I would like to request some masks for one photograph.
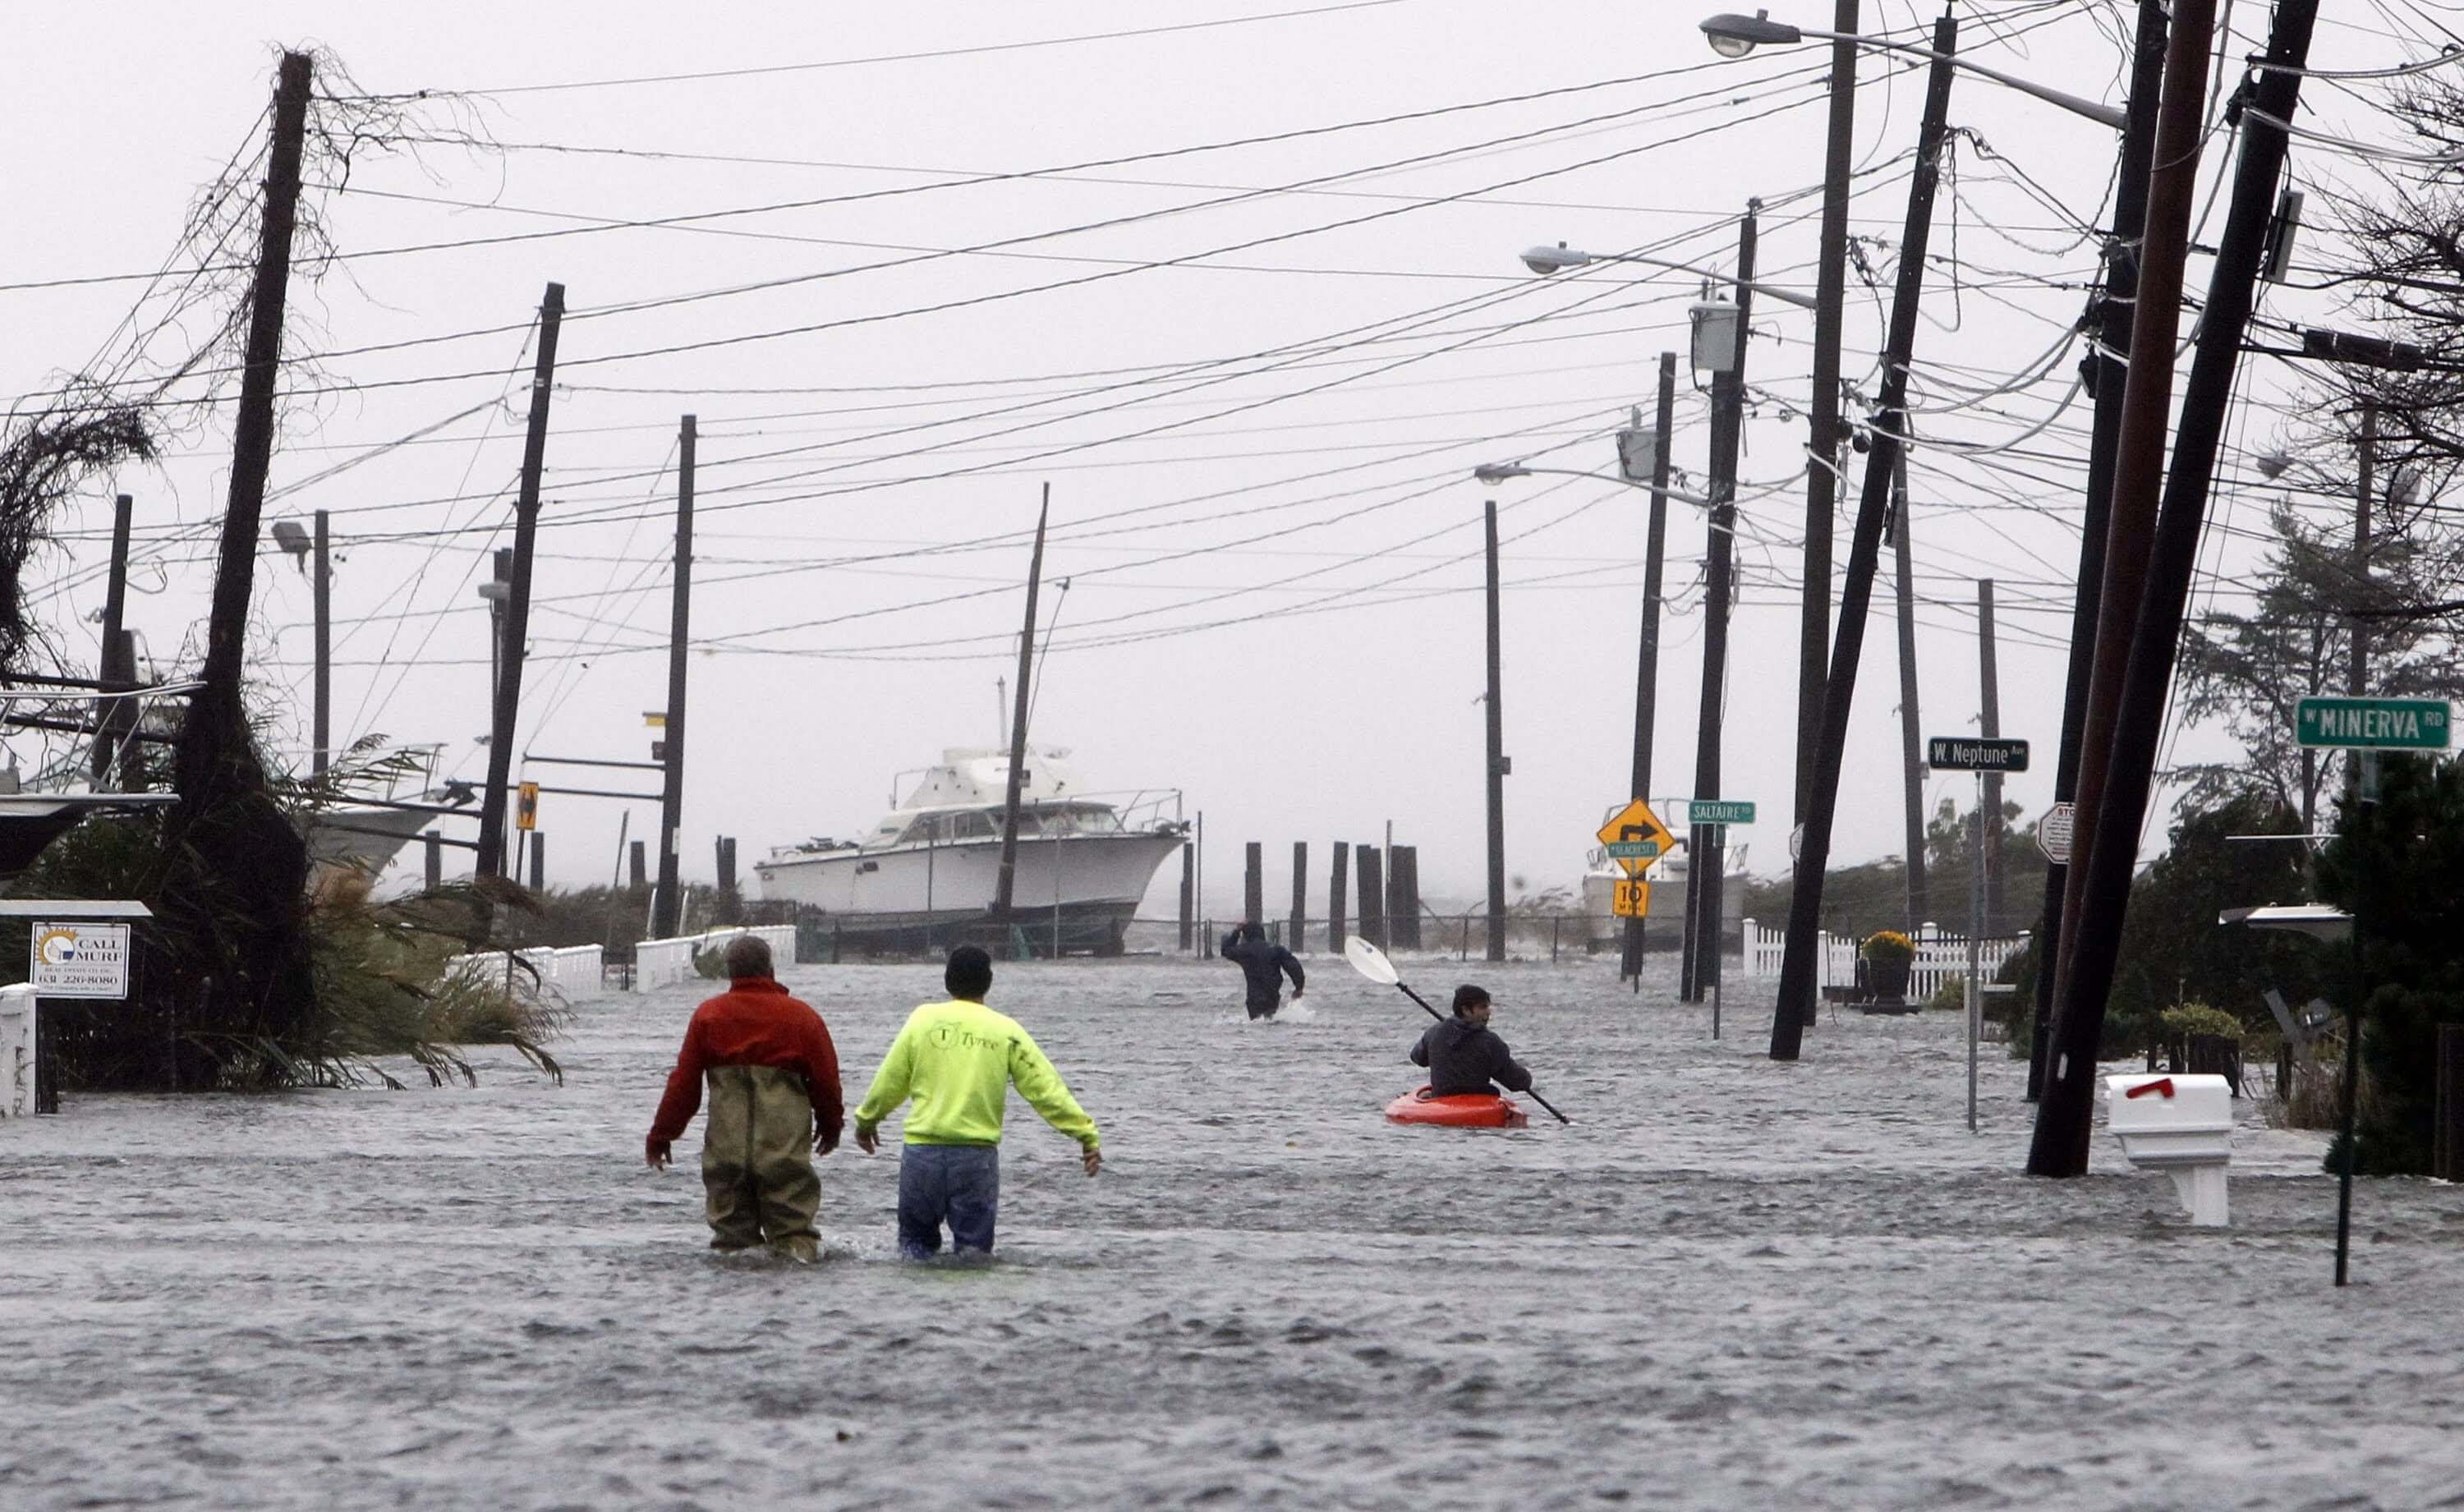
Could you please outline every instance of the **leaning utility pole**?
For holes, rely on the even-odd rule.
[[[107,692],[134,683],[132,664],[123,679],[120,661],[130,538],[133,516],[133,498],[121,493],[115,497],[113,533],[101,625],[101,640],[98,677]],[[90,750],[92,776],[98,789],[103,787],[111,766],[119,732],[122,729],[121,709],[127,699],[108,699],[98,704],[95,737]]]
[[[1503,752],[1501,695],[1501,637],[1499,552],[1496,505],[1493,499],[1485,502],[1485,693],[1487,929],[1486,960],[1502,963],[1506,958],[1507,911],[1503,783],[1511,764]],[[1396,932],[1393,909],[1386,909],[1390,933]],[[1391,844],[1386,848],[1391,876],[1396,858]]]
[[[1895,552],[1900,713],[1902,744],[1906,924],[1912,931],[1929,916],[1925,802],[1925,768],[1915,630],[1912,553],[1906,458],[1903,447],[1895,457],[1892,471],[1893,503],[1890,529]]]
[[[1011,932],[1019,818],[1025,767],[1029,693],[1038,597],[1049,503],[1049,483],[1045,483],[1032,551],[1020,647],[1007,773],[1001,848],[991,922],[1007,938]],[[1202,847],[1202,813],[1199,834]]]
[[[504,601],[498,669],[494,695],[487,781],[483,792],[475,872],[480,878],[505,875],[504,823],[525,650],[532,573],[544,451],[564,290],[561,283],[547,283],[540,311],[538,348],[517,503],[513,571]]]
[[[1845,279],[1849,191],[1854,154],[1854,102],[1858,56],[1859,0],[1836,0],[1832,30],[1843,39],[1833,43],[1828,99],[1828,131],[1823,204],[1817,255],[1817,279],[1808,444],[1812,464],[1808,469],[1799,668],[1796,778],[1792,818],[1803,822],[1814,766],[1808,758],[1819,730],[1828,654],[1833,538],[1842,431],[1840,421],[1840,345]]]
[[[263,501],[274,436],[274,410],[313,67],[306,54],[284,53],[279,65],[266,178],[259,250],[251,293],[241,387],[234,417],[233,449],[201,682],[183,725],[175,761],[175,784],[180,798],[173,832],[181,833],[225,800],[262,785],[253,756],[233,760],[247,751],[246,715],[241,693],[247,623]]]
[[[2371,567],[2371,514],[2378,434],[2377,405],[2365,401],[2362,406],[2359,440],[2351,598],[2355,610],[2349,619],[2350,677],[2346,696],[2361,697],[2367,692],[2369,658],[2368,620],[2365,616]],[[2361,762],[2356,758],[2347,762],[2348,774],[2357,773]]]
[[[681,418],[678,441],[678,490],[674,550],[668,695],[662,741],[663,772],[657,888],[653,909],[652,932],[656,938],[673,938],[680,927],[680,907],[678,845],[685,751],[696,431],[695,416],[689,414]]]
[[[314,515],[313,572],[314,658],[312,740],[312,771],[320,778],[328,768],[330,756],[331,621],[329,535],[328,511],[319,508]]]
[[[1664,538],[1672,442],[1676,361],[1673,351],[1660,356],[1659,383],[1655,414],[1656,454],[1653,466],[1648,518],[1630,797],[1648,802],[1656,722],[1656,691],[1664,566]],[[1645,918],[1638,913],[1625,919],[1620,969],[1638,993],[1644,945]]]
[[[1703,676],[1699,710],[1694,798],[1717,800],[1721,796],[1721,727],[1724,714],[1737,463],[1742,441],[1744,380],[1756,257],[1758,200],[1751,200],[1740,222],[1731,350],[1724,356],[1713,352]],[[1691,1002],[1703,999],[1706,979],[1717,974],[1725,873],[1721,825],[1694,824],[1689,827],[1687,928],[1689,944],[1681,996]]]
[[[2139,235],[2144,228],[2167,28],[2167,0],[2140,0],[2132,77],[2118,168],[2113,230],[2105,245],[2103,289],[2092,305],[2097,333],[2081,369],[2094,403],[2082,530],[2068,660],[2064,708],[2053,794],[2056,804],[2071,803],[2076,797],[2082,732],[2101,587],[2113,471],[2126,376],[2125,355],[2130,337],[2138,285]],[[2032,1103],[2040,1096],[2055,990],[2055,966],[2065,927],[2066,863],[2049,861],[2036,947],[2037,960],[2027,1097]]]
[[[1984,917],[1989,931],[2000,934],[2003,898],[2001,832],[2002,828],[2003,778],[1998,772],[1981,773],[1982,812],[1980,838]],[[1977,580],[1980,699],[1980,735],[1989,739],[2000,737],[1993,579]]]
[[[2145,579],[2164,475],[2184,276],[2204,125],[2202,97],[2207,77],[2214,11],[2213,0],[2175,0],[2161,92],[2122,416],[2116,445],[2103,572],[2080,739],[2080,762],[2063,909],[2065,920],[2080,920],[2085,884],[2094,865],[2116,720]],[[2067,1111],[2051,1108],[2057,1084],[2065,1088],[2065,1103],[2089,1096],[2095,1069],[2095,1041],[2080,1055],[2077,1026],[2063,1027],[2082,923],[2077,929],[2066,923],[2054,961],[2056,1004],[2048,1046],[2049,1063],[2028,1171],[2035,1174],[2073,1174]],[[2101,998],[2091,1015],[2101,1028]]]
[[[1878,569],[1881,528],[1907,427],[1905,394],[1924,281],[1932,206],[1937,186],[1958,29],[1955,18],[1946,15],[1936,21],[1924,109],[1898,265],[1878,403],[1870,425],[1871,443],[1854,528],[1831,664],[1824,685],[1824,715],[1796,866],[1770,1049],[1772,1060],[1793,1061],[1800,1052],[1803,1029],[1815,1015],[1820,911],[1844,749],[1873,581]]]
[[[2027,1167],[2032,1175],[2083,1175],[2088,1162],[2099,1046],[2173,676],[2178,640],[2196,565],[2209,495],[2286,150],[2284,122],[2295,119],[2318,0],[2280,0],[2244,123],[2227,219],[2217,244],[2164,487],[2161,514],[2145,540],[2113,538],[2107,564],[2125,552],[2144,555],[2146,572],[2114,713],[2107,775],[2087,853],[2071,868],[2077,925],[2066,943],[2045,1080]],[[2169,57],[2149,215],[2149,262],[2132,350],[2129,393],[2136,407],[2145,371],[2170,362],[2173,336],[2169,314],[2179,306],[2178,262],[2162,316],[2150,308],[2161,278],[2158,229],[2174,211],[2160,194],[2168,173],[2194,171],[2208,27],[2202,0],[2175,0],[2173,45],[2196,44],[2196,63]],[[2132,432],[2126,421],[2116,486],[2116,524],[2123,522],[2123,493],[2131,486]],[[2183,142],[2171,133],[2177,63],[2192,99]],[[2161,406],[2152,437],[2156,459],[2165,457]],[[2163,357],[2150,363],[2143,338],[2162,340]],[[2188,230],[2188,193],[2178,218]],[[2156,404],[2169,397],[2169,375]]]

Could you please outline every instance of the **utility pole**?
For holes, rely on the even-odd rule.
[[[1703,678],[1699,712],[1694,798],[1712,800],[1721,798],[1721,728],[1724,712],[1737,464],[1742,440],[1744,375],[1751,310],[1751,281],[1755,272],[1759,200],[1751,200],[1740,222],[1731,350],[1713,354]],[[1685,1000],[1701,1001],[1707,977],[1717,975],[1725,876],[1723,825],[1690,825],[1688,849],[1690,971],[1682,984]]]
[[[2122,419],[2117,443],[2103,574],[2081,736],[2071,865],[2065,878],[2064,915],[2078,918],[2093,856],[2115,724],[2163,482],[2184,274],[2204,122],[2201,98],[2206,83],[2214,11],[2213,0],[2175,0],[2161,98]],[[2065,928],[2056,965],[2056,1039],[2078,943],[2078,931]],[[2091,1074],[2089,1068],[2073,1066],[2073,1077]]]
[[[1487,855],[1487,961],[1505,961],[1507,920],[1504,800],[1504,778],[1510,771],[1510,761],[1503,752],[1501,695],[1501,640],[1499,555],[1496,504],[1493,499],[1485,502],[1485,658],[1486,679],[1485,713]],[[1397,932],[1392,909],[1387,910],[1389,934]],[[1395,864],[1391,836],[1386,854],[1390,868]]]
[[[2149,209],[2149,253],[2131,354],[2129,397],[2115,488],[2115,533],[2109,547],[2105,607],[2113,605],[2113,563],[2125,555],[2141,556],[2146,569],[2114,711],[2106,777],[2091,844],[2069,876],[2078,923],[2066,941],[2046,1074],[2027,1167],[2031,1175],[2084,1174],[2088,1159],[2099,1046],[2174,667],[2176,646],[2195,568],[2207,503],[2286,150],[2282,121],[2294,119],[2317,8],[2316,0],[2281,0],[2243,128],[2226,224],[2217,243],[2193,361],[2171,444],[2160,515],[2145,538],[2123,535],[2124,492],[2134,487],[2134,426],[2148,419],[2153,460],[2166,458],[2165,407],[2172,357],[2182,243],[2158,236],[2167,220],[2187,230],[2210,27],[2204,0],[2176,0]],[[2148,412],[2139,411],[2143,379],[2161,379]],[[2165,196],[2169,177],[2179,174],[2184,196],[2178,208]],[[2192,97],[2183,120],[2175,121],[2176,88]]]
[[[1882,522],[1907,427],[1905,392],[1924,283],[1932,205],[1936,190],[1958,29],[1956,19],[1945,14],[1935,24],[1926,92],[1899,258],[1880,390],[1847,567],[1830,669],[1824,685],[1824,717],[1796,866],[1770,1050],[1773,1060],[1793,1061],[1800,1052],[1803,1030],[1815,1014],[1820,910],[1842,760],[1872,586],[1878,568]]]
[[[312,771],[320,778],[327,770],[330,761],[331,622],[329,535],[328,511],[319,508],[314,515],[313,572],[314,645]]]
[[[2104,250],[2104,286],[2092,307],[2098,338],[2081,365],[2094,399],[2089,463],[2054,798],[2057,805],[2075,800],[2106,547],[2112,478],[2126,381],[2125,362],[2138,291],[2139,235],[2145,225],[2160,88],[2167,48],[2169,0],[2140,0],[2126,122],[2118,164],[2114,225]],[[2032,1103],[2041,1095],[2060,943],[2065,932],[2066,863],[2049,861],[2037,942],[2037,967],[2027,1096]]]
[[[113,534],[103,612],[99,678],[107,690],[117,690],[134,682],[133,663],[123,671],[120,658],[133,509],[133,497],[121,493],[115,497]],[[93,778],[98,788],[103,786],[112,762],[118,732],[122,728],[121,708],[128,700],[111,699],[98,704],[96,734],[90,752]]]
[[[1031,556],[1015,690],[1004,808],[1001,846],[992,921],[1006,938],[1010,933],[1015,885],[1018,823],[1025,761],[1030,682],[1038,597],[1047,521],[1050,487],[1047,481],[1043,487],[1043,495]],[[1202,845],[1202,813],[1199,834]]]
[[[1630,797],[1648,803],[1656,723],[1656,694],[1664,569],[1664,538],[1671,457],[1677,355],[1664,351],[1660,357],[1655,420],[1656,449],[1649,504]],[[1638,994],[1644,947],[1645,918],[1636,915],[1625,918],[1620,968]]]
[[[516,511],[516,534],[511,580],[505,593],[497,677],[494,694],[488,778],[482,796],[476,875],[483,878],[505,875],[505,816],[525,650],[531,581],[556,352],[564,302],[564,286],[552,281],[546,285],[539,316],[539,340]]]
[[[283,54],[275,95],[259,246],[250,299],[241,387],[234,417],[233,452],[199,690],[184,721],[175,759],[175,783],[180,799],[172,824],[175,838],[226,799],[261,787],[261,773],[247,750],[241,686],[247,626],[261,514],[274,437],[274,411],[313,66],[306,54]]]
[[[1834,527],[1841,440],[1839,365],[1845,279],[1849,191],[1854,154],[1854,104],[1859,47],[1852,39],[1833,43],[1828,99],[1828,134],[1823,206],[1819,238],[1809,440],[1812,464],[1808,469],[1799,665],[1796,775],[1792,818],[1800,823],[1805,815],[1814,766],[1806,755],[1814,749],[1819,729],[1827,670]],[[1844,39],[1859,33],[1859,0],[1836,0],[1832,30]]]
[[[1894,458],[1892,472],[1893,504],[1890,528],[1895,551],[1900,712],[1903,764],[1904,874],[1908,928],[1912,933],[1930,913],[1926,861],[1924,748],[1916,651],[1910,508],[1905,451],[1903,447]]]
[[[2350,671],[2348,696],[2359,697],[2367,692],[2369,657],[2368,621],[2361,611],[2366,608],[2371,570],[2371,514],[2378,432],[2378,414],[2375,403],[2365,402],[2362,406],[2358,453],[2358,485],[2356,493],[2352,602],[2356,609],[2349,622]],[[2359,771],[2360,760],[2354,757],[2347,762],[2348,778]]]
[[[2095,1053],[2078,1054],[2077,1027],[2063,1028],[2077,953],[2085,882],[2092,872],[2118,708],[2139,610],[2163,482],[2183,281],[2203,130],[2202,108],[2214,15],[2213,0],[2174,0],[2159,104],[2122,413],[2117,433],[2102,576],[2082,719],[2070,864],[2064,877],[2064,927],[2053,960],[2055,994],[2039,1111],[2028,1170],[2035,1174],[2073,1174],[2067,1112],[2047,1113],[2057,1083],[2068,1085],[2065,1100],[2089,1097]]]
[[[1983,918],[1988,931],[2000,933],[2003,902],[2001,832],[2002,828],[2003,778],[1999,772],[1985,772],[1980,775],[1979,800],[1981,813],[1979,849],[1983,873]],[[1988,739],[2000,737],[1993,579],[1977,580],[1980,699],[1980,734]]]
[[[651,931],[656,938],[672,938],[681,927],[678,849],[686,733],[693,507],[697,432],[694,415],[682,416],[678,440],[678,483],[667,703],[662,741],[663,770],[657,889]]]

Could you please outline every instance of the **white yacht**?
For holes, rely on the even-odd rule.
[[[819,909],[822,928],[849,948],[924,950],[959,940],[985,924],[996,897],[1010,760],[1007,750],[953,748],[923,773],[906,796],[862,841],[817,840],[780,848],[754,866],[763,897]],[[1180,846],[1185,832],[1176,790],[1106,796],[1085,791],[1065,749],[1030,747],[1023,778],[1011,919],[1028,948],[1040,954],[1072,952],[1119,953],[1125,931],[1159,866]]]

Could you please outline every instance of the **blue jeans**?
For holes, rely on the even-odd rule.
[[[907,1144],[902,1149],[898,1209],[898,1242],[902,1258],[925,1260],[941,1248],[941,1226],[946,1220],[954,1251],[973,1250],[988,1254],[993,1247],[999,1193],[999,1162],[997,1146],[942,1146]]]

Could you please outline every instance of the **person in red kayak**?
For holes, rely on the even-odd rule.
[[[1459,985],[1453,999],[1453,1017],[1431,1026],[1410,1051],[1409,1061],[1429,1070],[1429,1096],[1497,1094],[1499,1083],[1508,1090],[1529,1092],[1533,1084],[1529,1070],[1514,1061],[1505,1041],[1487,1027],[1493,1011],[1490,994],[1475,984]]]
[[[730,990],[700,1004],[692,1017],[646,1143],[646,1160],[654,1170],[669,1164],[671,1142],[682,1134],[701,1104],[705,1073],[709,1088],[709,1110],[701,1157],[713,1250],[729,1253],[763,1246],[783,1259],[809,1263],[818,1258],[817,1209],[821,1190],[809,1150],[827,1155],[839,1144],[844,1119],[839,1069],[831,1038],[820,1015],[775,981],[772,951],[760,937],[744,933],[728,942],[724,957]]]

